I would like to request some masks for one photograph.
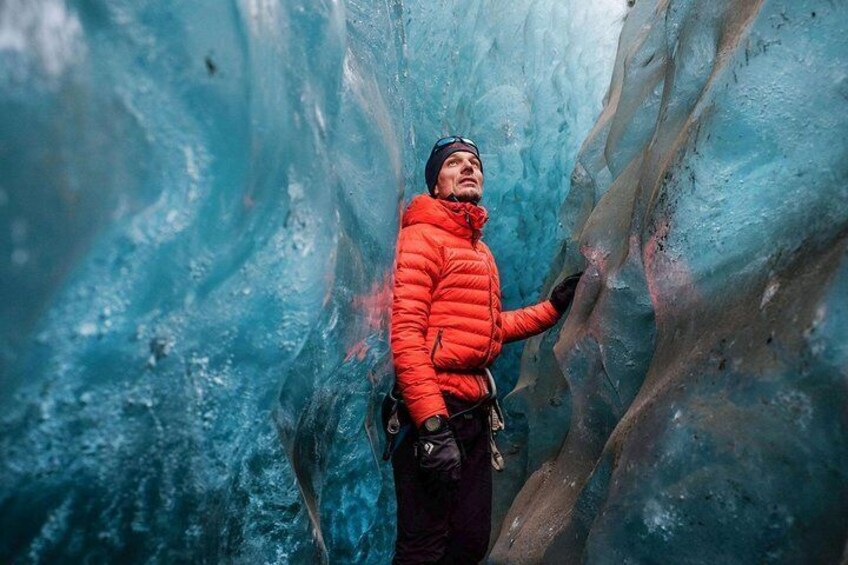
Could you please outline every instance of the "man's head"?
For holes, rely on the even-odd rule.
[[[478,203],[482,196],[483,186],[483,175],[482,164],[476,144],[469,139],[456,136],[450,136],[438,140],[432,150],[425,168],[425,177],[428,188],[432,196],[443,199],[455,199],[460,201]]]

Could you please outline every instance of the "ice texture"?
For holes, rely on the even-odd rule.
[[[574,228],[561,253],[564,273],[587,269],[568,319],[556,336],[540,336],[525,348],[522,375],[508,402],[528,414],[528,479],[506,517],[490,558],[495,563],[836,563],[848,559],[848,209],[848,6],[845,2],[637,0],[623,28],[605,110],[580,151],[563,214]]]
[[[304,1],[166,2],[27,0],[0,3],[0,163],[0,242],[2,370],[0,374],[0,562],[309,562],[320,553],[297,471],[305,465],[318,468],[308,453],[289,460],[297,447],[290,439],[288,420],[306,417],[303,398],[323,390],[320,368],[294,364],[311,352],[315,363],[342,366],[347,358],[346,388],[323,407],[334,414],[335,433],[356,449],[369,444],[362,402],[373,390],[366,373],[372,356],[385,357],[388,270],[392,261],[402,187],[402,107],[399,87],[404,55],[395,5]],[[358,475],[347,467],[323,482],[327,491],[342,482],[341,500],[326,498],[348,522],[338,537],[355,544],[366,533],[386,552],[392,524],[372,519],[380,493],[392,489],[380,476],[375,458],[350,449]],[[283,397],[292,412],[273,411]]]
[[[422,166],[433,139],[446,132],[472,135],[483,148],[492,221],[487,237],[500,262],[506,304],[516,305],[537,299],[565,231],[556,217],[579,144],[600,110],[626,6],[624,0],[594,2],[548,0],[507,7],[495,0],[466,2],[247,0],[223,2],[9,0],[0,4],[0,524],[0,562],[387,562],[393,541],[393,489],[376,420],[376,402],[392,381],[386,337],[391,268],[402,198],[423,190]],[[499,374],[507,390],[517,375],[517,349]],[[513,480],[498,490],[502,515],[520,484]]]
[[[158,1],[5,0],[0,9],[0,562],[388,562],[393,538],[393,489],[377,422],[377,403],[391,382],[387,327],[394,243],[403,199],[423,190],[422,165],[433,139],[448,132],[469,135],[482,147],[490,221],[485,236],[498,261],[507,308],[538,300],[562,275],[587,269],[568,321],[524,345],[510,346],[495,367],[508,413],[508,432],[500,438],[508,470],[496,476],[493,562],[837,562],[848,558],[848,321],[848,148],[844,134],[848,120],[848,6],[842,1],[734,0],[571,0],[497,1],[306,0]]]

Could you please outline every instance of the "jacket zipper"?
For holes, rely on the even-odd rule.
[[[436,339],[435,339],[433,347],[431,351],[431,364],[435,365],[435,355],[441,343],[442,335],[444,328],[440,328],[437,333]]]
[[[492,284],[491,273],[488,273],[488,277],[489,297],[488,295],[489,305],[491,326],[489,342],[484,365],[488,363],[492,348],[495,328],[495,324],[493,308],[492,293]]]
[[[495,325],[492,296],[492,284],[491,273],[488,273],[489,301],[489,306],[491,326],[490,335],[486,354],[482,368],[485,368],[489,361],[493,345]],[[482,385],[482,377],[476,374],[478,386],[480,390],[481,397],[487,395],[487,386]]]
[[[492,348],[495,329],[495,324],[493,308],[492,293],[492,282],[491,273],[488,271],[488,296],[491,327],[487,351],[481,368],[483,368],[488,364]],[[475,236],[477,232],[474,228],[471,221],[470,214],[466,211],[466,220],[471,230],[471,240],[472,248],[479,254],[476,244],[477,240]],[[484,397],[487,393],[487,386],[483,385],[478,375],[474,375],[481,393]]]

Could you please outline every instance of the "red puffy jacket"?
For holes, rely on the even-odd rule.
[[[438,414],[447,415],[442,392],[474,402],[487,395],[487,385],[483,369],[491,364],[500,352],[503,343],[523,339],[548,329],[558,321],[559,314],[549,300],[519,310],[501,312],[500,286],[497,268],[489,248],[480,240],[481,230],[487,219],[486,209],[469,203],[451,202],[421,194],[413,199],[403,216],[395,266],[391,326],[391,343],[398,386],[417,427],[429,417]]]

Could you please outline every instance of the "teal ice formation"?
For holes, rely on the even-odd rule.
[[[508,350],[495,366],[509,422],[501,447],[508,469],[496,479],[492,563],[837,563],[848,559],[848,60],[848,3],[836,0],[540,0],[524,3],[315,0],[152,1],[6,0],[0,14],[0,562],[101,562],[376,563],[389,561],[394,532],[392,482],[382,451],[376,404],[392,381],[387,329],[394,244],[402,202],[423,188],[422,165],[433,140],[443,133],[465,133],[480,144],[486,168],[487,239],[499,263],[507,308],[537,300],[567,273],[587,271],[567,320],[546,334]]]

